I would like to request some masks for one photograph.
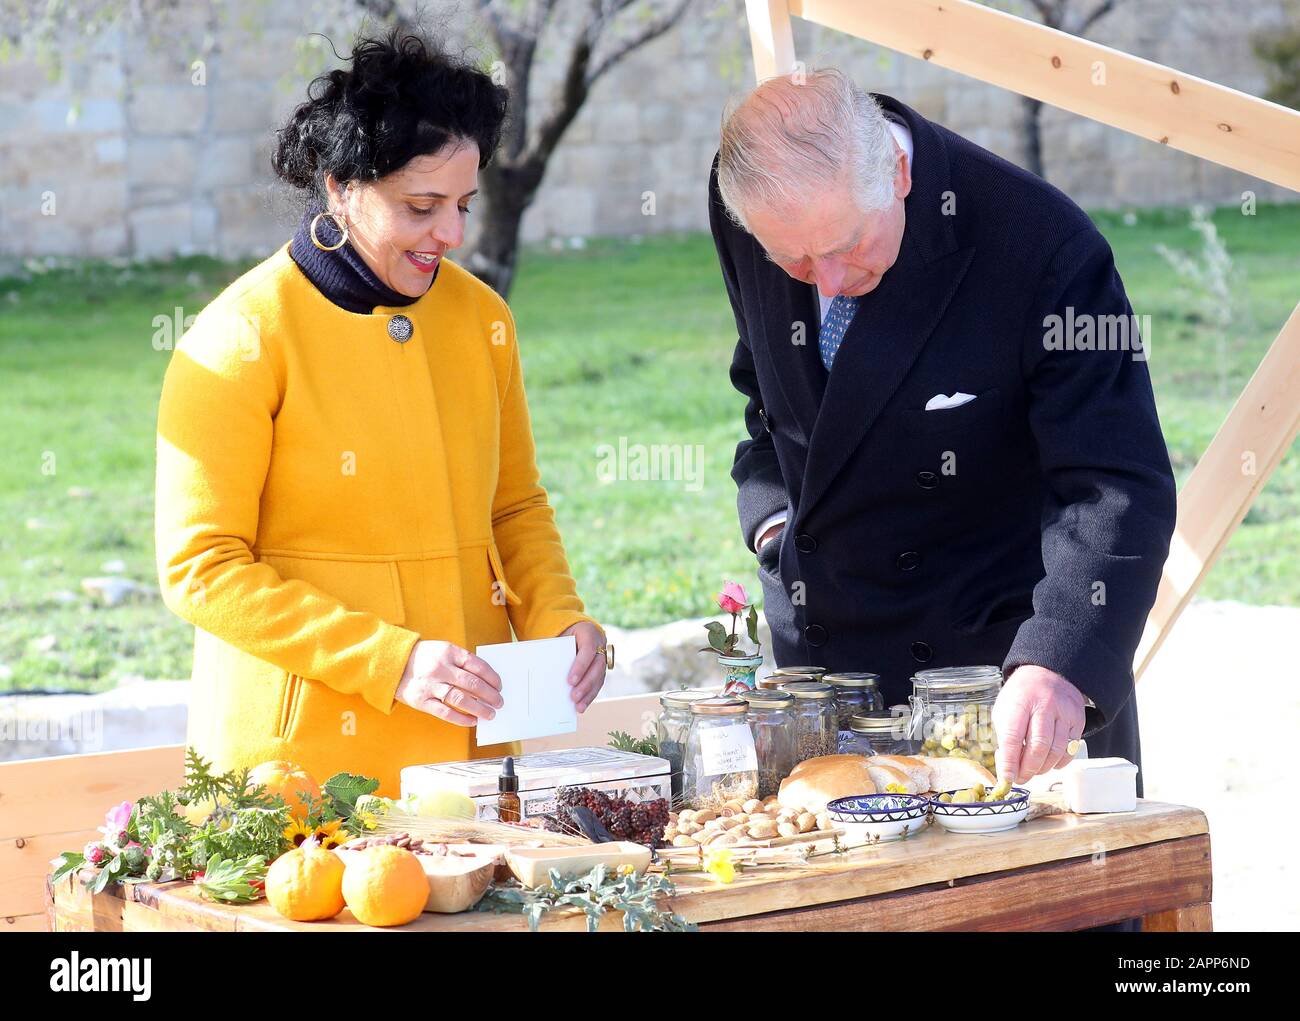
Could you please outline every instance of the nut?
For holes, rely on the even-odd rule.
[[[717,818],[717,813],[712,810],[699,810],[694,813],[693,817],[693,821],[702,824],[706,823]]]
[[[810,832],[817,827],[817,821],[815,816],[807,812],[803,812],[796,818],[795,823],[800,833]]]
[[[693,847],[698,846],[697,841],[692,837],[688,835],[678,835],[672,840],[672,845],[676,847]]]
[[[753,798],[745,801],[742,807],[744,812],[751,814],[762,811],[763,805],[758,799]]]
[[[800,831],[794,823],[788,822],[780,822],[777,827],[777,831],[781,837],[789,838],[797,836]]]

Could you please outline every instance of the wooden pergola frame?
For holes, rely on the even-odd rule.
[[[757,80],[797,70],[791,19],[792,15],[1052,105],[1300,192],[1300,112],[967,0],[745,0]],[[1296,306],[1179,494],[1177,524],[1159,588],[1135,661],[1135,676],[1141,675],[1300,430],[1300,307]],[[1100,66],[1105,84],[1094,83]]]

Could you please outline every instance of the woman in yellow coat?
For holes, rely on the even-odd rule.
[[[536,464],[513,318],[495,292],[444,256],[460,244],[478,176],[498,143],[507,95],[484,74],[450,60],[417,36],[397,34],[358,43],[348,66],[318,78],[279,136],[272,162],[279,177],[308,194],[310,208],[293,240],[231,285],[200,314],[175,351],[162,388],[157,438],[156,553],[166,605],[197,627],[188,741],[223,769],[286,758],[321,780],[341,770],[378,777],[382,795],[397,795],[401,766],[508,754],[510,747],[476,747],[473,726],[501,706],[500,677],[471,651],[482,644],[574,634],[578,653],[567,678],[579,712],[595,698],[606,673],[605,637],[580,602]]]

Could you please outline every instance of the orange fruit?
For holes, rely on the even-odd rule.
[[[250,770],[250,784],[265,786],[268,795],[279,795],[290,809],[293,818],[306,819],[307,805],[299,796],[300,792],[314,799],[320,799],[320,789],[314,778],[301,767],[287,761],[277,760],[262,763]]]
[[[338,855],[317,846],[292,849],[277,858],[268,870],[265,882],[265,893],[273,908],[282,916],[296,921],[314,921],[332,918],[341,912],[344,906],[342,884],[345,867]]]
[[[382,845],[369,847],[349,859],[343,876],[342,891],[345,902],[359,921],[371,926],[392,926],[406,924],[421,915],[429,896],[429,885],[423,868],[412,852],[393,846]]]

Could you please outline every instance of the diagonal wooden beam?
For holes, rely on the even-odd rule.
[[[789,73],[793,70],[795,58],[789,3],[785,0],[745,0],[756,79],[760,81],[776,75]]]
[[[1295,308],[1178,495],[1178,520],[1160,586],[1135,658],[1135,675],[1140,676],[1277,466],[1300,431],[1300,304]]]
[[[788,0],[789,13],[970,76],[1300,192],[1300,112],[967,0]]]

